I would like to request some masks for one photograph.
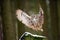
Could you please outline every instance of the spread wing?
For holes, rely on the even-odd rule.
[[[29,27],[31,25],[30,21],[32,21],[30,19],[32,18],[28,15],[26,15],[28,14],[22,11],[23,10],[18,9],[17,11],[16,9],[16,14],[19,21],[20,21],[24,24]]]

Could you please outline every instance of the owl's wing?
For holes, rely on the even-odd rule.
[[[31,22],[30,18],[31,20],[31,16],[30,16],[26,13],[23,11],[19,9],[17,10],[16,11],[17,19],[27,26],[28,27],[30,28],[32,23]]]
[[[19,21],[20,21],[24,20],[22,19],[26,17],[28,18],[31,18],[28,14],[23,11],[19,9],[17,11],[16,9],[16,14]]]
[[[44,12],[42,8],[40,6],[39,13],[39,24],[41,24],[41,28],[40,26],[41,30],[42,31],[43,31],[43,27],[42,29],[44,22]]]
[[[44,12],[42,8],[40,6],[39,13],[39,20],[41,23],[42,25],[44,22]]]

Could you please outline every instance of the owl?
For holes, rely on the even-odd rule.
[[[29,15],[25,12],[23,10],[19,9],[16,10],[16,15],[18,16],[16,16],[19,21],[20,21],[25,25],[27,25],[25,26],[34,30],[36,31],[40,30],[38,31],[43,31],[43,28],[42,28],[44,21],[44,13],[41,7],[39,9],[39,13],[37,14],[32,15],[33,13],[30,15]]]

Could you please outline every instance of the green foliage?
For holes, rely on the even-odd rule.
[[[25,38],[23,39],[28,40],[47,40],[47,38],[38,37],[34,37],[29,35],[30,36],[25,36]]]

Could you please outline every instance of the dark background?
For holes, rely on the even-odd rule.
[[[0,40],[18,40],[18,39],[22,34],[23,33],[26,31],[28,31],[34,34],[44,35],[47,36],[48,40],[59,40],[60,36],[60,1],[58,0],[0,0]],[[37,32],[33,30],[23,26],[26,26],[20,22],[16,19],[16,14],[15,13],[17,9],[21,9],[30,14],[29,10],[30,11],[31,11],[35,13],[38,13],[39,5],[40,3],[42,8],[43,8],[44,12],[44,20],[45,18],[43,28],[44,28],[44,32],[42,33],[39,31]]]

